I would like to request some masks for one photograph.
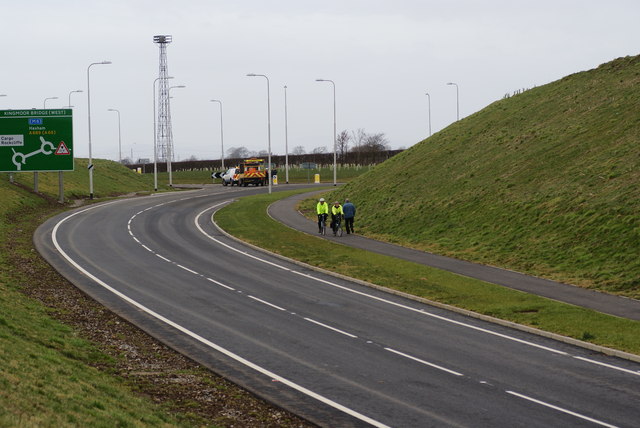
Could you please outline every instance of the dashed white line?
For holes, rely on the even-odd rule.
[[[358,336],[351,334],[339,329],[330,326],[315,320],[308,318],[303,318],[303,319],[310,322],[328,329],[334,331],[352,338],[357,338]]]
[[[180,264],[177,264],[176,262],[176,266],[184,270],[196,275],[200,275],[199,273]]]
[[[252,299],[268,306],[272,307],[281,311],[286,311],[286,309],[266,301],[258,298],[254,296],[250,295],[247,296]]]
[[[232,287],[222,283],[218,281],[208,277],[205,277],[205,279],[213,283],[222,287],[230,290],[235,291],[235,288]]]
[[[154,253],[156,256],[169,263],[173,263],[172,261],[161,255],[156,253]]]
[[[605,427],[613,428],[617,428],[616,426],[572,411],[533,398],[513,391],[506,391],[507,393],[518,397],[541,405],[573,416]]]
[[[464,376],[463,374],[447,368],[438,365],[412,356],[390,348],[383,348],[388,351],[404,357],[420,363],[457,376]]]

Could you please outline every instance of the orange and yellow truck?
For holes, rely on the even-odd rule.
[[[263,159],[254,158],[246,159],[239,165],[237,172],[237,181],[239,186],[247,186],[251,184],[263,186],[268,184],[267,172],[265,167],[265,163]]]

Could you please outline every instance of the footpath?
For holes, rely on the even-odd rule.
[[[468,262],[379,241],[354,234],[337,237],[328,234],[324,238],[349,246],[406,260],[514,289],[624,318],[640,321],[640,300],[636,300],[603,293],[495,267]],[[299,201],[318,191],[296,195],[277,201],[269,207],[269,214],[276,220],[298,231],[317,235],[317,226],[315,222],[307,219],[295,209]],[[355,231],[358,228],[356,216]]]

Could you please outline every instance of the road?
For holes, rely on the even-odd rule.
[[[121,200],[85,207],[50,219],[40,227],[33,238],[39,251],[59,271],[86,293],[164,342],[250,390],[322,426],[384,426],[407,427],[452,426],[503,426],[550,427],[607,426],[636,427],[640,418],[640,364],[590,353],[583,349],[473,319],[305,269],[250,249],[222,235],[211,222],[211,213],[237,196],[265,191],[261,188],[216,188]]]

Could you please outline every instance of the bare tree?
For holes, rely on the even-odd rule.
[[[370,152],[376,152],[385,151],[390,149],[390,144],[384,133],[379,133],[375,134],[369,135],[365,141],[365,145]]]
[[[304,146],[298,145],[300,146],[296,146],[292,149],[291,154],[296,155],[302,155],[306,153]]]
[[[313,154],[320,154],[327,153],[327,147],[325,146],[321,146],[314,148],[312,151]]]
[[[352,131],[352,141],[354,145],[351,150],[352,151],[356,152],[360,152],[360,147],[364,145],[367,135],[364,129],[360,128],[356,131]]]
[[[357,145],[350,150],[353,152],[363,153],[372,152],[378,152],[385,151],[390,149],[390,145],[384,133],[368,134],[361,129],[359,129],[357,135]]]
[[[228,149],[227,150],[228,158],[245,158],[249,156],[250,154],[249,150],[246,147],[243,146],[239,147],[232,147]]]
[[[337,135],[336,140],[336,149],[337,153],[344,163],[345,156],[348,151],[348,146],[351,141],[351,137],[347,130],[343,130]]]
[[[257,154],[258,157],[267,157],[269,154],[268,150],[260,150]]]

